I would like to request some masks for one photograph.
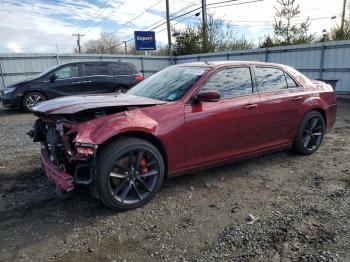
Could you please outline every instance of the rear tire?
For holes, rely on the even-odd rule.
[[[298,128],[294,141],[294,151],[299,154],[304,155],[309,155],[315,152],[318,148],[322,142],[325,130],[325,123],[322,114],[317,111],[311,111],[305,115]]]
[[[105,205],[110,208],[119,211],[129,210],[143,205],[152,199],[160,187],[164,178],[165,171],[163,157],[154,145],[144,140],[136,138],[122,138],[111,143],[103,149],[98,158],[98,170],[97,185],[99,192],[100,198]]]
[[[38,104],[47,100],[46,97],[42,94],[38,92],[29,92],[29,93],[25,95],[22,101],[22,106],[24,110],[28,112],[32,112],[34,106],[38,105]]]

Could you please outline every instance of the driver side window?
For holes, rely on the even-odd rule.
[[[226,68],[219,71],[210,76],[206,83],[202,87],[201,91],[219,91],[221,99],[243,96],[252,94],[252,81],[249,67],[235,67],[233,68]]]
[[[66,66],[56,71],[55,73],[57,77],[57,79],[62,79],[78,77],[78,65],[68,65],[70,66]]]

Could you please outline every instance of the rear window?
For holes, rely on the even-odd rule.
[[[103,75],[108,75],[108,71],[107,64],[102,64],[102,63],[100,64],[84,64],[84,75],[86,76]]]
[[[111,63],[110,65],[111,71],[113,75],[130,75],[137,74],[138,72],[136,68],[133,64],[125,63]]]

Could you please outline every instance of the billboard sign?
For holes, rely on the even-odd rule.
[[[135,46],[136,50],[156,50],[155,33],[154,31],[134,31]]]

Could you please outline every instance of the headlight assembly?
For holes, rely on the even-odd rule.
[[[11,93],[11,92],[15,91],[16,87],[8,87],[3,89],[3,94]]]

